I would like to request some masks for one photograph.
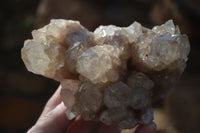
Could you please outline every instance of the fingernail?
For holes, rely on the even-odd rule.
[[[66,110],[67,109],[62,101],[60,104],[58,104],[54,110]]]
[[[138,126],[135,132],[133,133],[156,133],[156,128],[157,130],[156,124],[153,122],[147,125],[142,125]]]

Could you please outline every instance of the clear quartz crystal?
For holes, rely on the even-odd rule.
[[[147,72],[167,70],[173,63],[178,61],[179,60],[183,60],[187,61],[187,57],[189,53],[190,50],[188,38],[187,39],[186,35],[181,35],[179,30],[177,31],[178,26],[176,28],[171,19],[164,24],[160,26],[156,26],[151,29],[153,30],[147,29],[143,29],[143,34],[135,45],[133,45],[132,50],[132,56],[133,56],[132,60],[133,64],[141,70]],[[181,68],[176,68],[179,69],[183,69],[179,66]]]
[[[69,108],[71,108],[75,102],[75,98],[74,96],[78,90],[79,88],[80,81],[78,80],[72,80],[64,79],[63,81],[62,79],[61,86],[62,88],[61,93],[61,97],[66,107],[67,106]]]
[[[81,83],[78,91],[75,95],[75,106],[77,106],[78,105],[80,113],[81,113],[83,118],[86,120],[91,120],[95,118],[95,114],[99,111],[103,104],[103,95],[101,91],[100,92],[101,85],[95,85],[89,82],[85,82]],[[73,109],[75,108],[73,107],[72,107]]]
[[[68,26],[69,31],[67,35],[66,33],[66,37],[67,43],[69,47],[66,52],[66,55],[65,55],[68,68],[71,73],[77,73],[76,68],[77,57],[79,56],[90,47],[95,45],[93,34],[83,27],[78,23],[71,25]]]
[[[147,77],[149,76],[147,76],[141,72],[139,72],[133,71],[127,79],[127,83],[126,81],[127,85],[128,85],[133,88],[142,88],[147,90],[151,90],[154,86],[154,82]]]
[[[123,35],[127,37],[129,43],[132,43],[137,42],[137,41],[140,35],[141,36],[143,34],[142,29],[142,25],[140,23],[136,22],[134,22],[134,23],[127,27],[123,28]]]
[[[33,39],[26,40],[21,51],[23,60],[28,70],[36,74],[39,74],[56,80],[61,82],[61,97],[63,102],[67,107],[66,116],[71,120],[81,114],[84,120],[98,120],[108,125],[113,125],[123,129],[133,128],[138,124],[149,124],[153,119],[153,109],[151,103],[163,97],[168,89],[170,89],[185,69],[190,49],[190,45],[187,35],[182,35],[178,26],[175,26],[172,20],[170,20],[160,26],[156,26],[151,29],[143,27],[140,23],[136,22],[127,27],[120,27],[112,25],[104,26],[99,26],[94,32],[90,32],[77,21],[58,19],[53,19],[50,23],[42,28],[32,32]]]
[[[65,78],[72,78],[75,73],[74,70],[77,64],[72,61],[76,59],[78,54],[82,52],[80,51],[87,48],[81,48],[87,46],[88,47],[93,44],[91,44],[91,34],[87,29],[80,25],[81,24],[77,21],[68,20],[60,19],[52,19],[50,23],[42,28],[37,30],[32,31],[33,40],[26,40],[22,49],[22,59],[23,59],[28,70],[34,73],[43,75],[50,78],[60,81]],[[79,48],[75,50],[71,47],[77,47],[77,44],[79,44]],[[67,54],[69,53],[72,56],[66,56],[66,51],[68,51]],[[73,34],[78,33],[77,36]],[[75,39],[78,38],[80,39]]]
[[[28,70],[36,74],[40,74],[53,79],[60,80],[64,78],[66,76],[61,74],[67,74],[66,77],[68,77],[68,70],[65,66],[65,48],[56,42],[52,40],[45,45],[39,42],[37,42],[34,40],[26,40],[23,48],[22,49],[22,59],[23,59]]]
[[[173,20],[169,20],[163,24],[159,26],[154,26],[152,29],[152,31],[156,33],[158,35],[165,35],[163,34],[174,35],[175,34],[175,30],[176,30],[175,26],[173,22]]]
[[[121,63],[123,62],[120,60],[120,56],[121,56],[123,51],[119,51],[121,50],[117,48],[112,46],[113,45],[98,45],[90,48],[81,55],[78,57],[77,64],[77,71],[83,76],[88,79],[93,83],[99,83],[114,82],[118,80],[119,78],[119,74],[118,72],[121,66],[126,65]]]

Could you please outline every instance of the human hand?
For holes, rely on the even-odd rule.
[[[66,112],[66,108],[63,103],[60,97],[60,95],[61,85],[49,100],[46,105],[41,115],[34,126],[26,133],[62,133],[66,131],[66,133],[91,133],[95,132],[96,133],[120,133],[120,129],[111,126],[107,126],[98,122],[85,121],[80,118],[82,117],[77,117],[75,120],[69,121],[65,113]],[[142,125],[138,126],[134,133],[156,133],[156,126],[153,122],[148,125]]]

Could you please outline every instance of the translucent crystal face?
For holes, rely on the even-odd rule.
[[[133,56],[132,60],[133,64],[142,70],[147,72],[147,73],[151,71],[162,71],[167,69],[175,62],[179,60],[183,60],[187,61],[187,57],[190,51],[188,39],[184,41],[180,42],[179,38],[183,39],[185,35],[181,35],[179,29],[178,31],[178,27],[179,26],[175,27],[172,20],[169,20],[164,24],[160,26],[156,26],[152,28],[152,30],[147,29],[143,29],[143,34],[132,48],[133,48],[132,55]],[[183,68],[178,68],[181,69]]]
[[[95,46],[90,48],[81,55],[78,57],[77,66],[77,71],[83,76],[88,79],[93,83],[99,83],[114,82],[118,80],[119,78],[119,72],[118,74],[119,68],[122,64],[121,65],[120,55],[122,55],[122,52],[117,48],[110,45],[98,45],[100,46]]]
[[[23,60],[28,70],[36,74],[40,74],[47,77],[60,81],[62,86],[61,95],[63,102],[69,109],[65,112],[70,120],[81,114],[84,120],[98,120],[108,125],[114,125],[124,129],[135,127],[138,124],[149,124],[153,119],[153,109],[151,105],[151,101],[162,97],[168,89],[172,87],[175,82],[180,76],[184,69],[188,58],[190,47],[187,35],[182,35],[179,28],[170,20],[160,26],[156,26],[151,29],[143,27],[140,23],[136,22],[127,27],[118,27],[113,25],[105,26],[99,26],[94,32],[90,32],[77,21],[58,19],[53,19],[50,23],[42,28],[32,32],[33,39],[25,41],[24,46],[21,51]]]

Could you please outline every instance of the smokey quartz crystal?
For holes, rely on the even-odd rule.
[[[179,27],[175,25],[171,19],[160,26],[156,26],[151,29],[142,26],[140,23],[136,22],[127,27],[118,27],[113,25],[103,26],[99,26],[94,32],[90,32],[77,21],[58,19],[52,19],[49,24],[40,29],[32,31],[33,39],[26,40],[21,51],[23,60],[27,69],[33,73],[42,75],[46,77],[54,79],[60,82],[62,87],[61,93],[61,97],[67,109],[66,114],[70,120],[81,114],[84,120],[91,120],[100,121],[108,125],[113,125],[123,129],[133,128],[138,124],[147,124],[153,121],[153,114],[152,101],[155,101],[163,97],[168,89],[172,88],[177,79],[181,76],[186,66],[190,49],[189,41],[186,34],[181,34]]]

